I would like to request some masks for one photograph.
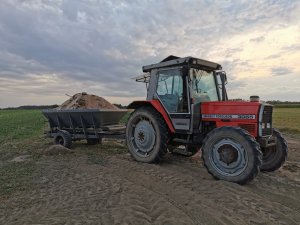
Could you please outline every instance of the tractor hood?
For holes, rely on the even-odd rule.
[[[270,104],[257,102],[230,101],[224,101],[220,102],[206,102],[202,103],[201,107],[202,121],[206,121],[215,123],[216,127],[229,126],[233,126],[240,127],[246,130],[255,137],[258,137],[272,135],[272,114],[273,108]]]
[[[237,121],[240,120],[244,121],[245,119],[250,120],[257,120],[259,111],[259,106],[260,108],[261,103],[257,102],[253,102],[233,101],[223,101],[221,102],[205,102],[201,104],[202,119],[205,120],[224,119]]]
[[[260,123],[261,119],[261,109],[265,108],[260,106],[263,104],[258,102],[227,101],[223,101],[221,102],[206,102],[201,104],[202,121],[212,122],[215,123],[216,127],[229,126],[240,127],[248,132],[255,137],[262,136],[262,131]]]

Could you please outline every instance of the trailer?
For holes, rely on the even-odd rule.
[[[73,109],[63,110],[52,109],[48,110],[42,110],[43,115],[47,118],[49,125],[49,130],[45,132],[46,136],[54,139],[54,143],[62,145],[70,149],[73,141],[81,140],[85,139],[88,144],[94,144],[101,143],[103,138],[125,139],[125,125],[120,123],[121,118],[129,111],[127,110],[118,110],[96,109]]]

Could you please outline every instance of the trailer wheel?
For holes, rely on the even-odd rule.
[[[207,169],[216,179],[220,179],[241,184],[245,184],[253,180],[258,173],[262,162],[262,153],[259,145],[254,138],[246,131],[238,127],[222,127],[220,128],[216,128],[207,135],[203,142],[202,151],[202,158]]]
[[[288,146],[286,141],[278,130],[274,129],[273,130],[273,134],[276,138],[276,146],[273,146],[269,148],[263,148],[263,163],[260,169],[263,171],[269,172],[274,171],[278,169],[283,165],[286,160],[288,152]]]
[[[135,110],[129,119],[126,128],[126,139],[128,148],[131,155],[135,160],[147,163],[156,163],[160,161],[167,152],[167,145],[169,137],[169,133],[165,122],[161,116],[157,111],[150,107],[142,107]]]
[[[68,131],[62,130],[60,130],[57,134],[55,138],[54,139],[54,143],[57,144],[61,145],[67,148],[70,148],[72,144],[72,139],[71,135]]]

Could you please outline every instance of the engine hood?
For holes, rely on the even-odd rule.
[[[201,109],[202,119],[205,120],[210,120],[228,119],[232,120],[237,121],[241,120],[242,121],[248,120],[257,121],[259,110],[261,103],[257,102],[253,102],[233,101],[224,101],[222,102],[205,102],[201,104]]]

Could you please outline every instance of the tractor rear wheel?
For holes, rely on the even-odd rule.
[[[126,128],[126,136],[128,148],[131,155],[135,160],[147,163],[156,163],[160,161],[167,152],[167,145],[169,137],[169,134],[167,126],[161,115],[157,111],[150,107],[142,107],[135,110],[128,120]]]
[[[72,144],[72,139],[71,135],[68,131],[64,130],[59,130],[57,134],[54,139],[54,143],[57,144],[61,145],[67,148],[70,148]]]
[[[262,153],[259,145],[254,138],[246,131],[238,127],[221,127],[215,129],[209,133],[203,141],[202,151],[202,158],[207,169],[216,179],[220,179],[241,184],[245,184],[251,181],[259,172],[262,161]]]
[[[273,134],[276,138],[276,145],[268,148],[263,148],[263,163],[260,169],[267,172],[274,171],[280,168],[286,160],[288,152],[288,146],[286,141],[278,130],[274,129],[273,130]]]

